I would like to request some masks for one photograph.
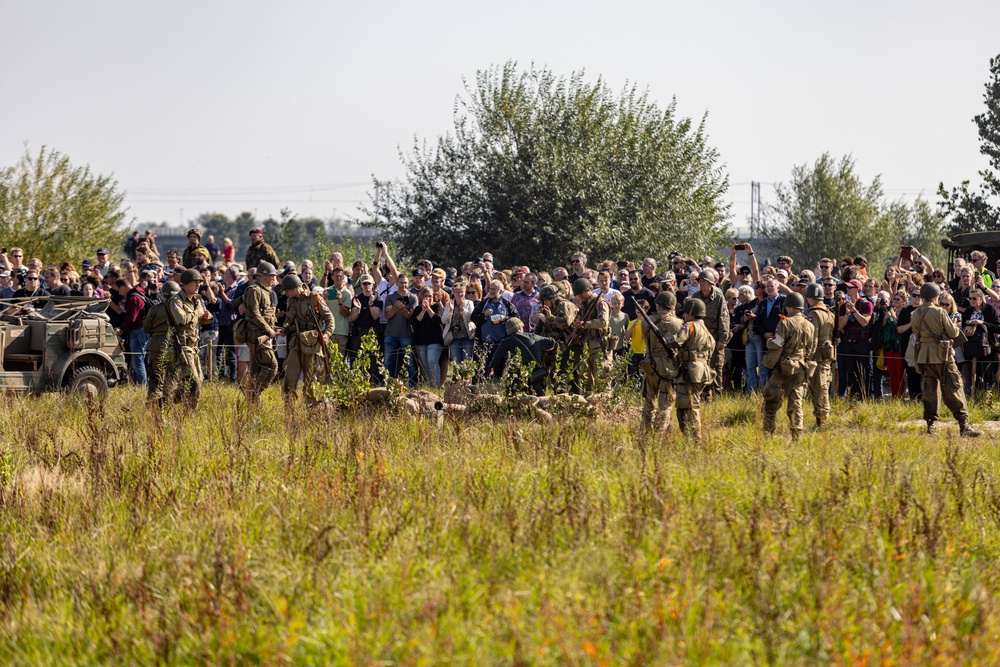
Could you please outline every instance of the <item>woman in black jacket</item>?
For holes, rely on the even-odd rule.
[[[961,302],[965,307],[962,313],[962,330],[968,340],[963,346],[965,360],[960,366],[964,386],[969,394],[978,389],[981,383],[985,385],[995,373],[996,360],[995,341],[1000,329],[997,312],[991,305],[987,304],[982,290],[974,288],[970,290],[967,302]]]

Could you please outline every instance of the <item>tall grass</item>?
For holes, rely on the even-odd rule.
[[[830,429],[798,440],[761,435],[754,399],[726,397],[703,408],[706,442],[641,433],[636,419],[562,419],[546,426],[523,420],[448,419],[444,426],[398,413],[361,407],[350,413],[286,411],[273,388],[260,409],[249,410],[231,386],[207,386],[198,412],[147,412],[136,389],[115,390],[102,408],[59,397],[0,398],[0,661],[4,664],[104,663],[425,664],[997,664],[999,657],[1000,464],[991,438],[963,442],[948,433],[931,438],[896,423],[920,418],[919,406],[905,403],[837,404]],[[975,407],[975,418],[993,416],[987,404]]]

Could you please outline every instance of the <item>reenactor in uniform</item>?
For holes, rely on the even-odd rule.
[[[596,386],[597,378],[600,371],[607,370],[607,358],[606,353],[608,338],[610,334],[610,309],[607,301],[600,296],[593,294],[593,286],[590,281],[584,278],[579,278],[572,285],[574,295],[579,301],[578,311],[573,323],[577,338],[577,348],[574,352],[576,359],[574,366],[574,376],[578,380],[582,376],[582,388],[585,393],[592,392]]]
[[[182,258],[182,265],[186,268],[196,268],[200,262],[201,257],[195,253],[200,249],[204,249],[200,242],[203,233],[198,228],[192,228],[187,233],[187,237],[189,241],[189,245],[185,249]],[[204,254],[209,255],[206,249]]]
[[[252,229],[249,234],[251,240],[251,244],[247,251],[245,263],[245,269],[248,271],[253,268],[257,268],[261,262],[266,262],[275,267],[280,264],[278,257],[273,248],[268,244],[263,241],[263,230],[259,229]]]
[[[542,288],[539,293],[540,305],[537,313],[533,316],[534,322],[534,333],[541,336],[550,338],[557,342],[557,347],[550,356],[547,352],[545,359],[550,379],[556,375],[556,363],[561,352],[568,343],[571,333],[571,326],[577,315],[577,306],[572,302],[562,297],[557,286],[552,283]]]
[[[680,330],[673,338],[678,368],[674,382],[675,402],[679,428],[685,433],[693,434],[696,439],[701,440],[700,402],[703,391],[714,379],[710,362],[715,346],[715,340],[704,324],[705,304],[703,300],[690,298],[685,300],[683,307],[683,315],[684,323]]]
[[[971,427],[968,421],[968,412],[961,377],[954,358],[953,341],[961,335],[959,328],[936,302],[941,290],[935,283],[924,283],[919,290],[924,303],[911,314],[911,328],[914,344],[914,367],[922,376],[922,397],[928,434],[933,433],[938,416],[938,391],[939,385],[943,400],[958,422],[961,436],[978,437],[983,433]]]
[[[763,391],[764,407],[763,429],[765,433],[774,433],[776,416],[783,400],[787,396],[787,411],[793,440],[798,438],[803,429],[802,401],[807,385],[807,379],[814,367],[813,359],[816,348],[816,332],[814,326],[802,314],[805,302],[801,294],[794,292],[787,295],[784,304],[786,315],[781,317],[775,335],[767,340],[768,351],[764,359],[764,364],[773,370]]]
[[[252,399],[257,399],[277,375],[278,369],[277,359],[272,341],[280,332],[276,323],[276,298],[272,289],[277,280],[277,271],[274,265],[268,262],[259,262],[254,281],[243,295],[243,306],[246,311],[246,343],[249,349],[248,396]]]
[[[535,366],[528,381],[528,387],[510,387],[515,390],[530,390],[537,396],[543,396],[545,392],[547,372],[543,362],[546,351],[556,348],[555,340],[532,333],[524,333],[522,321],[516,317],[512,317],[504,323],[507,336],[498,343],[491,358],[488,373],[492,375],[494,381],[499,381],[505,371],[508,360],[515,354],[519,356],[522,366],[533,362]]]
[[[203,279],[198,269],[187,269],[181,274],[180,291],[167,302],[167,319],[173,331],[174,340],[168,340],[167,345],[174,344],[175,360],[166,366],[163,382],[164,394],[167,400],[185,401],[190,409],[197,408],[203,377],[198,351],[200,339],[200,326],[211,321],[213,315],[204,308],[199,291]]]
[[[285,361],[283,389],[287,398],[296,398],[300,373],[304,378],[306,400],[311,405],[316,402],[312,387],[323,366],[323,361],[327,354],[327,342],[334,329],[334,318],[326,304],[326,300],[304,288],[301,279],[295,274],[283,277],[281,286],[287,297],[286,313],[284,327],[287,343],[288,355]]]
[[[805,294],[808,309],[806,317],[813,325],[816,337],[816,346],[813,359],[816,363],[816,369],[807,379],[818,430],[825,426],[831,410],[830,406],[829,391],[832,378],[831,366],[836,356],[836,348],[833,341],[833,336],[836,330],[836,316],[825,303],[824,287],[817,283],[811,283],[806,287]]]
[[[166,362],[165,351],[172,348],[172,342],[168,340],[170,325],[167,315],[167,305],[170,299],[181,291],[180,285],[173,281],[166,281],[161,289],[162,300],[150,307],[143,322],[143,330],[150,335],[146,350],[148,400],[159,399],[163,404],[162,383],[162,373]]]
[[[717,275],[712,269],[707,269],[700,272],[698,276],[700,291],[694,294],[693,298],[701,300],[705,305],[704,325],[712,336],[714,340],[714,351],[711,358],[710,365],[714,372],[714,378],[707,388],[706,396],[710,392],[713,397],[721,394],[722,388],[723,371],[725,360],[725,349],[730,337],[730,319],[723,292],[716,287]]]
[[[672,349],[666,349],[643,318],[641,322],[642,333],[645,340],[647,353],[640,365],[644,375],[642,394],[643,401],[641,425],[643,429],[652,429],[659,432],[669,429],[671,420],[670,411],[674,402],[673,382],[677,369],[675,361],[671,358],[674,353]],[[654,302],[656,309],[650,319],[663,336],[664,340],[669,341],[676,336],[684,325],[683,321],[675,315],[676,295],[669,291],[662,291],[656,295]]]

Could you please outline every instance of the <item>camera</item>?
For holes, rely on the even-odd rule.
[[[734,244],[734,249],[738,251],[745,251],[746,249],[746,244],[736,244],[735,246]]]
[[[384,248],[386,247],[386,243],[382,240],[378,240],[375,244],[377,248]]]

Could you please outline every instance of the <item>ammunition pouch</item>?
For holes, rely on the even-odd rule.
[[[316,354],[320,353],[322,345],[320,332],[316,329],[308,331],[300,331],[297,336],[299,349],[302,353],[309,354]]]

